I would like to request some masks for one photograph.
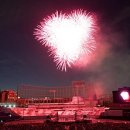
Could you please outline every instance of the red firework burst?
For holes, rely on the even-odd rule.
[[[42,43],[44,45],[49,47],[50,54],[53,55],[54,59],[54,63],[55,62],[58,69],[65,70],[66,72],[67,67],[71,67],[74,64],[79,60],[81,62],[80,58],[85,55],[89,55],[95,50],[96,46],[95,37],[94,39],[94,34],[96,30],[95,25],[95,21],[93,16],[81,10],[76,10],[78,11],[74,11],[69,14],[59,13],[57,12],[46,18],[41,22],[40,23],[35,30],[34,34],[36,39]]]

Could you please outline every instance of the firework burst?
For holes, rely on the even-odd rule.
[[[74,11],[69,14],[59,13],[57,12],[46,18],[38,25],[34,32],[35,38],[39,41],[44,45],[48,47],[49,47],[50,54],[54,57],[54,62],[55,62],[58,69],[65,70],[66,72],[67,68],[68,67],[72,67],[73,64],[79,60],[82,56],[87,55],[89,56],[95,49],[96,48],[96,44],[95,40],[94,35],[96,31],[95,26],[95,21],[93,16],[89,14],[88,15],[85,11],[79,10],[75,11]]]

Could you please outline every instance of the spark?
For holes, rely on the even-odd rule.
[[[66,71],[68,67],[72,67],[82,56],[87,55],[91,55],[96,48],[96,43],[94,35],[96,31],[96,26],[94,17],[85,11],[81,10],[73,11],[69,14],[64,13],[60,12],[57,12],[48,17],[43,19],[43,20],[37,27],[34,32],[35,38],[39,41],[44,45],[48,47],[49,47],[50,56],[51,55],[52,55],[56,64],[57,68],[63,70],[61,71]]]

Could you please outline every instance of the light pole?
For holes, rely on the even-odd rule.
[[[50,93],[53,93],[53,98],[55,99],[56,94],[56,90],[54,88],[53,90],[49,90]]]

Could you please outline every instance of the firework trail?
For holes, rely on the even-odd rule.
[[[72,67],[82,56],[87,55],[89,56],[95,49],[96,48],[96,44],[95,40],[94,35],[96,31],[95,19],[94,18],[92,15],[88,14],[84,11],[80,10],[79,10],[69,13],[71,14],[59,13],[57,12],[46,18],[38,25],[34,32],[35,38],[39,41],[44,45],[48,47],[49,47],[50,56],[51,54],[54,58],[54,62],[55,62],[58,69],[65,70],[66,72],[67,68],[68,67]]]

